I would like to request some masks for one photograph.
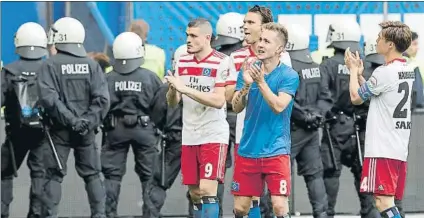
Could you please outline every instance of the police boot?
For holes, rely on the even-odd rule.
[[[106,194],[104,186],[98,174],[90,176],[84,178],[85,186],[88,197],[89,202],[91,211],[91,218],[106,218],[105,211],[105,204]]]
[[[1,181],[1,218],[8,218],[9,216],[9,206],[13,199],[13,179],[6,179]]]
[[[121,187],[121,182],[120,180],[106,179],[105,178],[104,183],[106,191],[106,201],[105,206],[106,216],[109,218],[113,218],[117,217],[117,207],[119,200],[120,191]]]
[[[328,206],[327,195],[323,178],[323,173],[322,171],[312,175],[305,175],[304,177],[304,181],[305,181],[308,193],[309,200],[313,210],[313,217],[316,218],[327,217],[327,208]]]
[[[402,218],[405,218],[405,211],[403,209],[402,200],[396,200],[395,198],[395,206],[397,207]]]
[[[29,211],[27,217],[28,218],[39,218],[44,217],[43,214],[43,202],[45,201],[44,184],[46,183],[45,179],[41,178],[32,178],[31,180],[30,195],[29,199],[30,199]]]
[[[335,213],[335,207],[337,202],[337,198],[339,187],[339,180],[340,172],[329,172],[330,175],[326,174],[329,173],[325,171],[324,173],[324,177],[325,191],[326,189],[328,203],[327,212],[328,217],[330,218],[334,217]]]
[[[166,197],[166,192],[163,188],[158,186],[153,183],[149,182],[142,183],[144,188],[145,186],[145,190],[143,194],[143,202],[144,200],[143,209],[143,218],[159,218],[160,216],[160,211],[164,204]]]
[[[46,201],[44,205],[45,207],[45,212],[46,218],[57,218],[58,216],[59,203],[60,203],[62,191],[61,188],[61,183],[58,181],[51,179],[49,179],[45,185],[45,197]]]
[[[273,209],[271,199],[271,197],[268,191],[269,190],[265,190],[263,195],[260,199],[260,207],[261,213],[263,218],[274,218]]]
[[[222,217],[223,215],[222,205],[224,194],[224,184],[220,183],[218,185],[217,196],[219,200],[219,217]]]
[[[381,218],[381,216],[380,214],[374,205],[374,198],[372,195],[364,193],[358,193],[359,198],[360,202],[361,210],[360,209],[361,218]]]

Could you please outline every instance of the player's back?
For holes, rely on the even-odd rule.
[[[408,66],[406,62],[402,60],[395,60],[395,61],[379,67],[374,71],[372,76],[369,80],[369,84],[371,84],[371,88],[374,95],[371,99],[368,115],[367,125],[365,153],[365,157],[380,157],[406,161],[408,153],[408,146],[411,127],[411,94],[412,86],[415,76],[412,68]]]
[[[183,122],[182,143],[185,145],[196,145],[208,143],[228,143],[229,133],[229,127],[226,118],[226,105],[219,109],[204,105],[196,101],[185,95],[182,96],[183,106]],[[208,56],[201,61],[196,60],[193,54],[189,54],[181,56],[176,65],[176,72],[185,85],[201,92],[213,92],[218,87],[224,87],[228,73],[229,57],[215,50]]]

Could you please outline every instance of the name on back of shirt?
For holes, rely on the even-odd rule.
[[[119,81],[115,82],[115,91],[130,91],[141,92],[142,86],[142,82],[130,81]]]
[[[65,65],[61,65],[62,74],[88,74],[90,73],[89,66],[88,64],[63,64]]]
[[[307,79],[320,78],[320,72],[319,68],[312,68],[308,69],[303,69],[302,72],[303,79]]]
[[[398,72],[398,76],[399,80],[415,79],[415,72],[410,71],[408,72]]]

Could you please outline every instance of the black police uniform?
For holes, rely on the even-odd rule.
[[[330,121],[330,133],[334,148],[334,153],[338,169],[336,171],[331,161],[329,140],[327,134],[323,134],[321,152],[324,168],[324,180],[326,188],[328,203],[327,215],[332,218],[335,214],[335,206],[337,201],[337,197],[339,189],[339,178],[341,174],[342,164],[350,168],[355,178],[355,184],[359,184],[362,168],[359,163],[355,164],[355,157],[358,162],[355,128],[353,116],[355,111],[350,99],[349,88],[349,83],[350,75],[349,71],[344,63],[344,51],[336,49],[334,57],[324,60],[320,67],[321,73],[327,75],[329,87],[332,93],[332,97],[335,104],[326,116],[328,120],[335,116],[336,120]],[[357,192],[361,203],[361,214],[362,218],[372,218],[379,217],[379,213],[374,209],[372,196]],[[363,141],[364,133],[361,138],[363,146]],[[356,185],[358,189],[360,187]]]
[[[164,182],[162,187],[161,175],[162,171],[161,170],[161,155],[157,155],[153,171],[153,180],[148,183],[148,188],[146,188],[146,195],[144,199],[143,217],[158,218],[161,210],[165,202],[166,196],[166,191],[171,188],[180,171],[181,165],[180,157],[181,159],[182,121],[182,101],[180,101],[179,105],[175,107],[168,107],[166,96],[169,85],[164,83],[154,97],[151,116],[158,129],[162,132],[165,137],[161,139],[165,141],[165,158],[164,162],[165,166]]]
[[[315,218],[322,217],[326,217],[327,199],[323,178],[323,171],[322,160],[320,154],[320,138],[318,129],[320,125],[323,113],[331,108],[332,104],[331,93],[325,81],[320,72],[319,65],[315,63],[306,63],[295,60],[292,55],[292,66],[295,71],[299,73],[300,81],[300,85],[295,98],[295,104],[292,114],[291,140],[292,138],[291,156],[292,162],[296,158],[298,169],[298,174],[303,176],[307,187],[309,199],[313,210],[313,215]]]
[[[44,181],[43,150],[42,142],[44,135],[37,115],[38,111],[38,103],[37,86],[36,81],[37,77],[36,73],[42,63],[42,59],[26,59],[23,58],[4,67],[1,73],[2,92],[1,101],[1,105],[5,107],[6,135],[6,140],[1,149],[1,217],[9,217],[9,206],[13,198],[13,186],[14,168],[13,164],[16,164],[16,171],[20,167],[27,153],[29,152],[27,163],[30,170],[31,181],[30,198],[30,207],[28,217],[42,217],[42,203],[37,197],[42,191],[41,189]]]
[[[40,69],[38,79],[40,102],[47,114],[51,123],[50,132],[52,139],[62,165],[63,165],[63,171],[59,171],[51,149],[47,149],[51,152],[45,158],[47,178],[46,191],[49,197],[50,202],[47,203],[49,217],[57,217],[58,207],[61,197],[61,184],[66,173],[66,164],[71,148],[74,148],[75,164],[78,175],[83,178],[85,185],[91,210],[91,217],[100,218],[105,216],[105,192],[102,180],[100,178],[99,154],[95,145],[95,130],[101,123],[109,107],[109,95],[106,80],[101,68],[98,63],[87,57],[82,55],[76,55],[60,50],[57,45],[58,53],[45,61]],[[72,46],[70,43],[65,46]]]
[[[106,196],[106,213],[108,217],[115,217],[117,214],[117,207],[119,198],[121,182],[126,170],[126,163],[128,150],[131,145],[135,158],[135,171],[138,175],[142,184],[143,192],[143,196],[146,197],[146,193],[147,182],[151,179],[154,160],[157,154],[156,146],[157,138],[155,127],[150,117],[151,113],[151,107],[156,93],[159,89],[162,83],[156,74],[146,69],[139,67],[127,73],[118,73],[115,69],[106,76],[109,87],[111,106],[104,124],[104,129],[107,133],[106,142],[103,146],[101,155],[102,171],[105,178]]]

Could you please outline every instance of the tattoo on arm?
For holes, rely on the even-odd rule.
[[[236,97],[234,101],[235,104],[239,104],[241,100],[242,105],[245,105],[246,103],[246,96],[250,88],[250,85],[247,85],[243,87],[240,91]]]

